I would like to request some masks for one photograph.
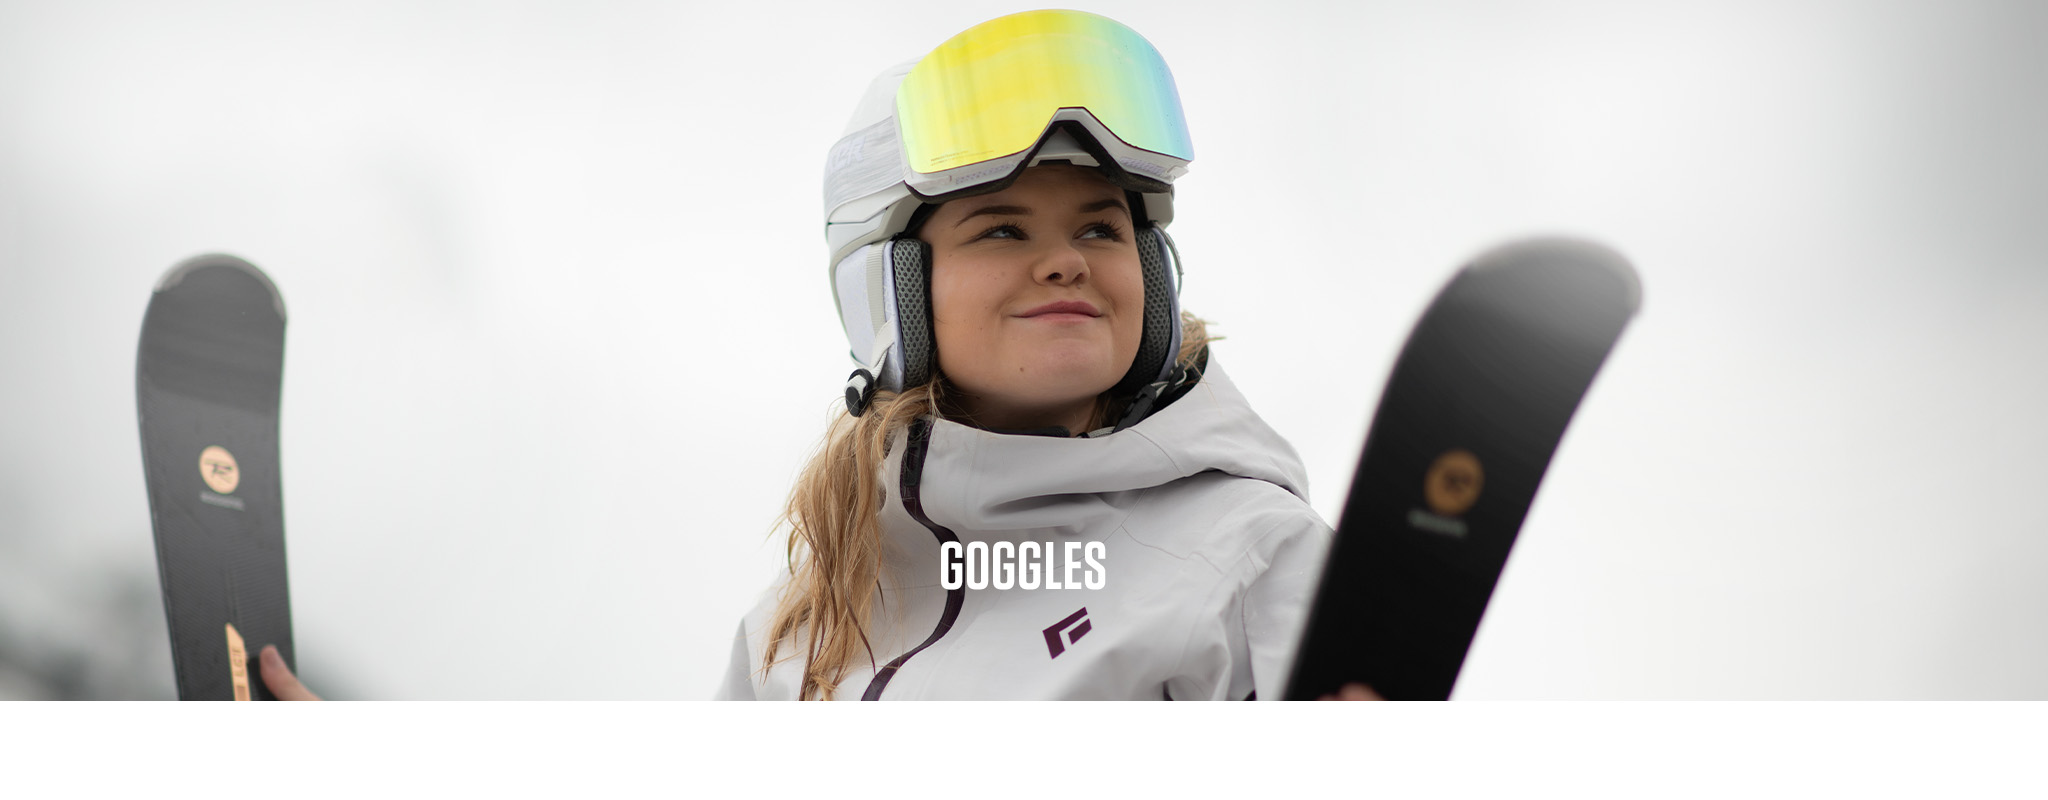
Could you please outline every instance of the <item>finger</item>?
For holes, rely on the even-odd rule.
[[[281,700],[300,701],[317,701],[322,699],[305,687],[295,676],[283,660],[275,645],[266,645],[261,652],[259,660],[262,679],[274,696]]]
[[[1384,699],[1366,685],[1358,683],[1352,683],[1344,686],[1340,691],[1339,699],[1347,701],[1379,701]]]

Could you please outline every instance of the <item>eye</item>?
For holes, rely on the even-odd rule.
[[[1087,227],[1081,234],[1081,238],[1097,238],[1112,241],[1123,241],[1123,230],[1115,224],[1110,222],[1101,222]]]
[[[1026,239],[1023,230],[1015,225],[1006,223],[989,228],[975,238],[979,239]]]

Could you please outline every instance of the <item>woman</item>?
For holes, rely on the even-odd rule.
[[[799,479],[787,504],[790,567],[739,625],[719,699],[1041,698],[1278,699],[1332,531],[1307,505],[1304,468],[1292,448],[1251,410],[1211,356],[1203,323],[1178,309],[1179,263],[1162,227],[1172,218],[1172,185],[1193,155],[1169,72],[1149,43],[1121,24],[1079,11],[1033,11],[987,21],[876,80],[827,162],[827,231],[834,291],[858,367],[847,385],[847,408]],[[311,697],[267,648],[262,673],[279,697]]]
[[[799,479],[788,505],[790,570],[742,621],[719,698],[1015,698],[1242,699],[1279,696],[1331,531],[1307,504],[1304,471],[1292,448],[1252,412],[1210,356],[1202,322],[1178,311],[1178,264],[1162,228],[1171,218],[1171,185],[1192,157],[1172,80],[1150,44],[1116,22],[1078,11],[1033,11],[983,23],[876,80],[827,164],[827,232],[834,289],[858,366],[847,388],[847,408]]]

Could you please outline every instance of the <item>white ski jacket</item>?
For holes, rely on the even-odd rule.
[[[1279,699],[1332,534],[1308,504],[1305,471],[1295,451],[1255,414],[1212,357],[1205,375],[1185,395],[1130,428],[1094,439],[996,433],[927,417],[896,436],[887,461],[882,589],[868,636],[874,663],[861,659],[836,689],[837,699]],[[779,650],[794,655],[763,674],[764,637],[785,573],[742,620],[718,699],[796,699],[804,654],[799,640]],[[1055,551],[1048,571],[1042,554],[1027,568],[1011,557],[1010,587],[943,586],[941,547],[949,541],[999,554],[1028,542]],[[1065,561],[1069,541],[1080,558],[1070,580]],[[1028,575],[1037,588],[1017,586]],[[1047,572],[1063,587],[1048,588]],[[1085,588],[1091,575],[1101,588]]]

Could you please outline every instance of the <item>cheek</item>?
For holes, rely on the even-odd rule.
[[[1145,316],[1145,293],[1142,269],[1134,255],[1127,264],[1119,264],[1117,269],[1112,273],[1105,274],[1102,289],[1106,296],[1117,308],[1116,340],[1119,350],[1128,349],[1133,357],[1142,336]]]
[[[943,369],[946,361],[956,361],[964,357],[978,357],[986,349],[990,312],[995,295],[984,274],[978,279],[973,270],[951,269],[935,265],[930,278],[930,296],[933,333]]]

